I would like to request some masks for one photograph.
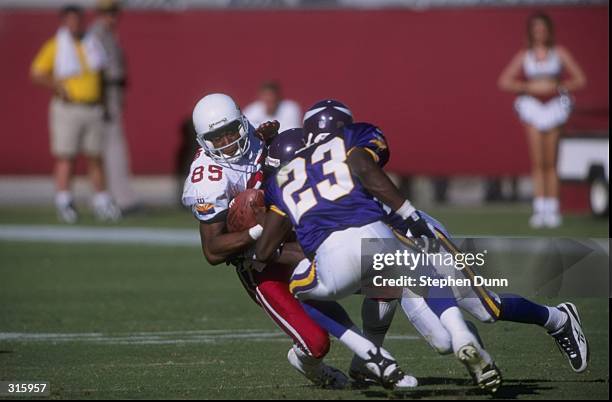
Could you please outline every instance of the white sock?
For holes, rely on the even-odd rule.
[[[405,314],[414,327],[436,352],[443,354],[449,354],[453,352],[452,345],[452,338],[448,330],[444,327],[439,318],[429,307],[423,298],[413,295],[409,295],[401,298],[401,306]]]
[[[545,209],[545,213],[552,214],[558,214],[559,212],[559,202],[557,198],[553,197],[547,197],[544,199]]]
[[[365,298],[362,307],[362,316],[364,336],[377,346],[379,347],[383,345],[384,339],[392,321],[397,304],[397,300],[392,300],[388,301]]]
[[[72,194],[68,191],[60,191],[56,193],[55,198],[55,203],[57,207],[64,207],[70,204],[73,200]]]
[[[546,206],[546,199],[543,197],[535,197],[533,201],[533,208],[534,214],[541,214],[545,212]]]
[[[339,338],[340,341],[358,356],[362,359],[367,360],[370,358],[368,351],[376,350],[376,346],[373,343],[357,332],[349,329]]]
[[[547,307],[549,313],[549,317],[547,321],[543,326],[550,332],[554,332],[561,328],[564,325],[568,318],[566,313],[562,311],[555,307]]]
[[[450,334],[453,351],[456,352],[463,346],[469,343],[478,346],[479,344],[476,338],[468,328],[458,307],[451,307],[442,313],[440,317],[442,324]]]

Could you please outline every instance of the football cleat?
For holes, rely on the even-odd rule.
[[[379,384],[378,380],[365,366],[363,360],[355,356],[351,364],[348,374],[352,381],[352,387],[356,389],[364,389]],[[419,384],[415,377],[405,374],[403,379],[398,382],[398,389],[414,388]]]
[[[75,224],[78,220],[78,213],[72,203],[68,203],[68,204],[56,206],[56,210],[58,219],[62,222],[70,224]]]
[[[341,371],[324,363],[320,360],[307,356],[307,362],[299,358],[293,347],[289,350],[287,357],[290,364],[300,373],[315,385],[323,388],[336,389],[345,389],[349,385],[349,381],[345,374]]]
[[[351,363],[348,374],[352,380],[352,384],[353,388],[361,389],[366,388],[373,385],[378,385],[378,382],[375,376],[366,368],[362,359],[355,355]]]
[[[476,385],[483,390],[494,394],[499,388],[501,386],[502,380],[501,372],[494,363],[489,359],[485,359],[483,354],[478,348],[471,344],[468,344],[461,347],[456,353],[457,358],[465,365]]]
[[[370,358],[364,362],[364,366],[372,375],[368,377],[385,388],[397,391],[408,390],[417,386],[418,382],[416,378],[404,373],[390,354],[382,348],[378,347],[372,351],[368,351]]]
[[[562,303],[556,307],[567,314],[568,318],[562,327],[556,331],[549,333],[555,340],[560,351],[568,358],[571,368],[578,373],[585,371],[588,365],[590,355],[588,342],[582,328],[582,324],[576,306],[571,303]]]

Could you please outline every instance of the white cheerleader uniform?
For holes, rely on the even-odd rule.
[[[566,123],[570,115],[573,104],[572,100],[568,93],[560,93],[559,95],[545,101],[530,95],[521,95],[515,100],[514,107],[518,114],[521,121],[534,127],[541,131],[547,131],[560,126]],[[554,49],[549,49],[547,57],[543,60],[537,60],[533,50],[528,50],[525,55],[523,62],[523,70],[527,79],[549,78],[556,79],[561,75],[562,69],[562,63],[560,57]]]

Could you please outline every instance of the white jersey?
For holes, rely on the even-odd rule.
[[[289,129],[301,127],[302,123],[302,114],[299,106],[296,102],[289,100],[282,100],[279,105],[275,113],[272,115],[267,114],[264,103],[260,101],[253,102],[244,109],[244,114],[251,123],[256,127],[263,123],[273,120],[277,120],[280,125],[279,132],[281,132]]]
[[[232,199],[247,188],[259,188],[262,183],[263,175],[261,170],[264,159],[262,142],[255,135],[252,125],[249,130],[250,147],[246,155],[238,162],[233,162],[230,167],[227,163],[217,161],[210,157],[200,148],[197,152],[194,160],[191,165],[189,174],[185,181],[182,198],[182,203],[186,206],[191,208],[195,217],[202,222],[217,222],[225,219],[226,212]]]

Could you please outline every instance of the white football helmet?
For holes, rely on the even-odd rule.
[[[249,123],[248,121],[232,98],[227,95],[219,93],[214,93],[205,96],[199,100],[194,108],[192,116],[193,122],[195,128],[197,141],[208,155],[216,161],[230,163],[238,161],[248,152],[249,146]],[[240,135],[238,139],[224,146],[217,148],[213,145],[211,139],[222,135],[228,131],[236,132]],[[231,155],[227,155],[223,151],[237,144],[237,150]]]

